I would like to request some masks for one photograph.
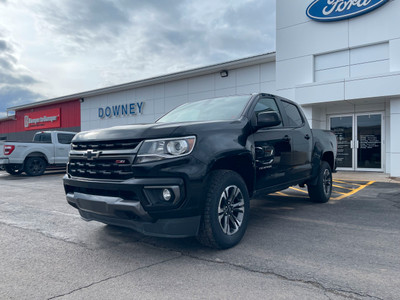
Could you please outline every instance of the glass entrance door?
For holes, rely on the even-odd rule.
[[[334,132],[337,138],[337,144],[338,142],[337,149],[338,153],[337,154],[337,167],[345,169],[354,169],[353,162],[353,116],[340,116],[336,117],[330,117],[330,130]]]
[[[378,170],[382,169],[382,114],[369,114],[367,115],[357,115],[357,139],[358,143],[357,148],[357,169],[371,169]]]
[[[382,113],[373,113],[371,114],[357,114],[337,116],[330,117],[330,128],[335,134],[337,138],[338,144],[337,165],[338,169],[347,170],[383,171],[382,157],[383,153],[382,142]]]

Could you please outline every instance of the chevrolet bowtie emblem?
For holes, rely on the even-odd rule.
[[[98,158],[101,153],[101,151],[97,151],[89,150],[87,152],[82,155],[88,159],[86,160],[93,160]]]

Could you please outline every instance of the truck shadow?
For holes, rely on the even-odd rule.
[[[309,197],[285,197],[267,195],[251,200],[250,218],[248,224],[247,233],[244,237],[249,243],[253,236],[245,238],[249,231],[256,229],[268,232],[267,228],[275,222],[277,216],[285,216],[289,211],[292,215],[296,210],[301,210],[301,208],[315,204],[310,202]],[[133,243],[137,242],[146,244],[157,248],[170,250],[188,254],[200,252],[204,254],[211,254],[221,252],[219,250],[208,248],[200,244],[194,237],[188,238],[162,238],[145,236],[131,229],[116,226],[106,225],[99,232],[98,239],[111,238],[115,238],[122,243]],[[241,246],[240,245],[224,251],[229,251]]]
[[[0,180],[7,180],[11,181],[20,180],[25,180],[31,178],[45,178],[49,176],[66,174],[65,173],[65,169],[54,169],[56,170],[51,169],[50,170],[46,170],[46,171],[43,175],[39,176],[28,176],[28,175],[24,173],[17,175],[11,175],[4,171],[0,171]]]

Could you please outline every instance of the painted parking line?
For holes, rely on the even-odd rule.
[[[333,188],[331,198],[331,200],[338,201],[355,194],[370,185],[376,181],[362,181],[340,180],[333,180]],[[307,188],[294,187],[290,187],[290,188],[283,191],[277,192],[269,195],[274,196],[280,196],[302,198],[308,198],[308,194],[307,196],[303,195],[308,193]]]
[[[347,193],[344,194],[338,197],[333,197],[332,200],[340,200],[344,198],[348,197],[355,194],[363,189],[368,186],[374,183],[376,181],[370,181],[365,184],[359,185],[358,183],[358,188],[352,190]],[[351,183],[353,184],[354,183],[350,181],[350,183]],[[335,180],[334,182],[336,182]]]

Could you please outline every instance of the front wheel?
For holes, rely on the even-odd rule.
[[[330,165],[326,161],[322,161],[320,165],[319,175],[317,179],[316,184],[312,185],[308,184],[307,186],[310,199],[314,202],[325,203],[329,201],[332,191],[332,173]]]
[[[38,176],[42,175],[45,171],[46,167],[46,163],[44,159],[40,157],[28,157],[25,163],[25,173],[30,176]]]
[[[206,192],[205,208],[200,227],[198,239],[202,244],[212,248],[225,249],[232,247],[239,243],[243,236],[246,230],[249,216],[250,205],[249,204],[249,197],[246,185],[240,175],[230,170],[218,170],[211,173],[207,183]]]

